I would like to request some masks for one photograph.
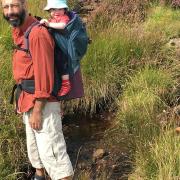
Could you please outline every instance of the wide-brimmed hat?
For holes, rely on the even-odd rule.
[[[55,9],[68,8],[67,3],[67,1],[65,0],[47,0],[47,4],[45,8],[43,9],[47,11],[51,9]]]

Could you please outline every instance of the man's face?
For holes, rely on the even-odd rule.
[[[3,15],[4,19],[5,19],[14,27],[18,27],[22,25],[26,16],[26,11],[23,3],[19,0],[2,0]]]

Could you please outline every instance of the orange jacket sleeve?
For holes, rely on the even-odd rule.
[[[39,26],[34,28],[30,34],[29,40],[30,44],[29,47],[32,58],[33,64],[35,85],[35,92],[34,97],[37,98],[50,98],[53,87],[54,81],[54,42],[51,36],[48,32],[47,29],[41,26]]]

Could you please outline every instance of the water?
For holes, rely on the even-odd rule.
[[[87,144],[92,146],[102,138],[105,132],[111,125],[111,120],[113,115],[109,113],[105,113],[103,114],[99,114],[95,116],[91,117],[89,117],[82,115],[66,116],[63,121],[63,129],[65,138],[67,145],[68,152],[70,155],[72,163],[75,164],[76,160],[77,154],[80,148],[87,146]]]
[[[115,144],[114,147],[108,146],[104,140],[104,134],[108,134],[106,132],[113,124],[114,114],[105,112],[95,116],[91,118],[86,116],[81,115],[73,116],[69,116],[65,117],[63,121],[63,125],[64,135],[66,140],[68,153],[76,173],[74,179],[78,179],[78,174],[84,171],[91,172],[91,180],[101,179],[97,177],[103,173],[101,172],[108,171],[107,179],[116,180],[126,180],[129,173],[132,169],[132,165],[130,161],[127,144],[127,142],[124,138],[123,134],[118,135],[119,141],[120,144]],[[93,159],[93,152],[100,148],[104,149],[105,153],[104,158],[99,160],[95,162]]]

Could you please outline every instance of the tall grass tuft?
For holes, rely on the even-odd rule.
[[[155,32],[153,33],[161,32],[161,36],[164,36],[168,38],[175,36],[178,36],[176,35],[180,34],[180,22],[179,24],[180,19],[180,15],[179,10],[174,10],[167,7],[157,6],[153,8],[152,8],[147,19],[147,20],[144,25],[145,30],[148,31]]]
[[[159,132],[159,128],[158,123],[155,117],[166,108],[166,103],[159,97],[168,92],[167,89],[173,86],[174,82],[167,72],[160,70],[147,67],[146,68],[137,72],[134,76],[130,77],[130,81],[127,83],[122,96],[119,101],[119,107],[120,111],[118,116],[119,122],[132,136],[134,142],[139,146],[145,146],[148,141],[153,139]]]
[[[94,112],[99,101],[103,99],[108,101],[112,99],[117,97],[119,93],[121,93],[122,86],[129,73],[130,73],[135,69],[140,66],[144,66],[148,64],[154,64],[154,59],[149,57],[154,56],[154,52],[158,51],[158,48],[156,48],[155,44],[159,45],[162,42],[159,42],[159,37],[153,40],[149,40],[149,34],[144,34],[142,30],[138,31],[136,27],[130,28],[124,23],[117,23],[112,27],[107,29],[100,33],[95,35],[92,44],[90,44],[88,51],[86,55],[82,61],[82,68],[85,90],[85,96],[78,105],[79,106],[86,110],[90,110],[90,112]],[[147,59],[143,57],[148,57]]]
[[[148,67],[139,71],[135,75],[130,77],[130,79],[127,83],[122,96],[119,101],[119,108],[120,110],[117,117],[121,126],[125,130],[130,134],[132,146],[134,147],[135,157],[135,172],[128,178],[133,179],[155,179],[159,180],[167,177],[170,179],[176,176],[179,177],[179,169],[177,172],[177,168],[179,164],[178,155],[174,156],[174,152],[169,149],[167,151],[164,149],[164,145],[170,147],[175,141],[171,142],[172,138],[168,133],[164,139],[165,132],[163,133],[161,126],[157,116],[167,108],[165,96],[169,91],[167,90],[172,88],[176,82],[172,78],[169,73],[165,70],[156,69]],[[175,142],[177,146],[178,138],[176,138]],[[167,155],[168,158],[162,158]],[[172,158],[171,161],[167,159]],[[173,165],[172,169],[169,168]],[[178,149],[175,154],[179,151]]]
[[[180,155],[179,157],[180,151],[180,147],[179,140],[180,142],[180,137],[172,131],[173,130],[168,128],[168,129],[164,131],[158,136],[154,142],[149,144],[150,148],[148,149],[147,150],[146,156],[140,151],[136,153],[136,169],[134,173],[129,177],[130,180],[141,179],[151,179],[155,180],[168,179],[166,180],[179,179],[180,177],[180,168],[179,170],[180,164]]]
[[[19,119],[14,113],[9,106],[9,105],[4,102],[1,102],[0,109],[0,116],[1,120],[0,124],[1,128],[0,143],[0,179],[7,180],[11,180],[9,179],[16,180],[17,178],[17,174],[21,174],[22,176],[24,172],[22,172],[23,169],[26,165],[27,161],[26,158],[27,160],[26,154],[27,156],[26,149],[25,134],[23,130],[24,126],[22,122],[19,122]]]

